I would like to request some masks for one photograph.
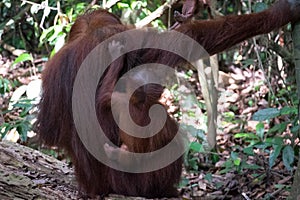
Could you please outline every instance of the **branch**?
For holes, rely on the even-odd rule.
[[[112,0],[108,1],[104,6],[103,5],[104,9],[109,9],[110,8],[120,1],[121,0]]]
[[[273,51],[275,52],[283,58],[289,65],[293,66],[294,64],[294,60],[292,55],[287,49],[283,47],[271,40],[272,41],[269,41],[268,49]]]
[[[169,8],[178,1],[176,0],[171,0],[169,1],[168,1],[158,8],[148,16],[144,18],[144,19],[136,23],[135,25],[137,28],[141,28],[147,25],[157,18],[158,18],[163,14],[165,10]]]

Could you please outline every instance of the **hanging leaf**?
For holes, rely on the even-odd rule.
[[[248,155],[253,155],[251,156],[255,155],[254,152],[254,151],[252,146],[248,147],[247,147],[243,149],[243,152]]]
[[[282,123],[274,125],[274,126],[269,129],[268,133],[275,133],[279,134],[284,132],[286,129],[289,123],[290,122],[282,122]]]
[[[275,162],[279,155],[281,151],[282,147],[282,145],[273,145],[273,151],[270,155],[269,160],[269,167],[272,168],[274,166]]]
[[[203,145],[197,142],[192,142],[190,145],[190,149],[196,152],[204,152],[204,150]]]
[[[283,115],[297,114],[298,112],[296,107],[284,107],[280,110],[280,114]]]
[[[24,53],[22,54],[16,58],[12,65],[14,66],[15,65],[21,62],[29,61],[33,61],[33,56],[32,58],[31,54],[27,53]]]
[[[268,108],[266,109],[260,110],[255,113],[252,118],[253,120],[258,121],[262,121],[269,120],[276,117],[280,115],[280,110],[279,110],[276,108]]]
[[[233,160],[234,165],[236,166],[240,166],[241,162],[241,157],[240,159],[238,153],[234,152],[231,152],[231,157]]]
[[[287,146],[285,146],[283,150],[282,159],[283,157],[283,162],[286,168],[290,171],[292,171],[293,167],[292,169],[292,165],[294,161],[294,149],[289,145]]]
[[[256,126],[256,133],[258,137],[262,140],[263,140],[264,136],[265,129],[264,128],[264,124],[262,123],[258,123]]]

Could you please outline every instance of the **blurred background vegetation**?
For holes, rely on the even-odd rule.
[[[245,187],[247,191],[251,191],[250,197],[255,198],[262,197],[267,199],[280,196],[285,197],[289,195],[293,172],[298,154],[298,104],[295,74],[292,52],[291,24],[271,33],[248,40],[218,55],[219,75],[220,80],[218,104],[218,123],[216,127],[216,134],[217,147],[212,149],[207,148],[207,112],[205,102],[198,79],[198,72],[184,67],[178,70],[178,75],[183,77],[190,82],[197,95],[196,99],[187,95],[185,99],[178,98],[178,93],[182,88],[176,85],[168,90],[171,97],[167,96],[169,111],[176,119],[181,120],[184,114],[177,107],[179,101],[186,101],[186,104],[193,105],[187,114],[191,120],[183,122],[184,128],[193,135],[190,144],[190,149],[185,156],[185,173],[180,187],[184,193],[193,196],[216,191],[221,191],[225,194],[241,193]],[[70,28],[78,16],[90,9],[99,8],[104,8],[119,16],[124,24],[143,24],[145,18],[161,8],[164,10],[158,16],[153,18],[147,26],[154,27],[161,31],[165,31],[174,23],[173,14],[175,10],[181,10],[182,1],[140,1],[116,0],[98,1],[62,0],[30,1],[2,0],[0,6],[0,140],[8,140],[21,143],[53,155],[60,159],[67,159],[63,152],[55,148],[45,149],[37,142],[36,135],[32,129],[35,120],[40,93],[40,78],[45,62],[59,50],[67,39]],[[224,15],[258,12],[269,7],[275,1],[269,0],[216,0],[201,9],[196,19],[206,20],[212,16],[217,17]]]

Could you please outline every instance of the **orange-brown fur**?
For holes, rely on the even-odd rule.
[[[126,195],[150,197],[172,197],[178,195],[175,186],[179,183],[181,172],[182,162],[181,158],[163,169],[152,172],[140,174],[126,173],[114,170],[101,163],[88,152],[81,142],[75,129],[72,114],[72,90],[77,71],[87,54],[97,45],[114,34],[128,30],[128,26],[123,25],[117,17],[103,10],[98,10],[85,14],[77,19],[71,30],[68,42],[47,64],[42,74],[43,86],[43,93],[39,108],[40,110],[36,127],[42,143],[51,146],[57,146],[66,150],[70,156],[75,168],[77,180],[81,189],[90,195],[99,195],[104,196],[110,193]],[[144,139],[132,137],[119,130],[111,112],[110,101],[114,86],[120,77],[129,70],[139,64],[157,62],[173,67],[180,63],[185,62],[182,58],[170,53],[148,49],[126,54],[120,59],[112,63],[100,81],[96,96],[96,105],[98,120],[104,132],[114,144],[134,152],[148,152],[159,149],[168,143],[177,132],[176,123],[170,116],[160,133],[150,138]],[[256,14],[224,17],[216,20],[204,21],[192,21],[183,24],[176,30],[186,34],[193,38],[198,42],[211,54],[222,51],[241,41],[258,34],[266,33],[287,23],[299,19],[299,0],[292,8],[286,0],[281,0],[271,8],[263,12]],[[135,102],[134,98],[141,98],[134,95],[130,106],[130,110],[133,120],[138,124],[143,125],[148,123],[148,108],[157,102],[162,92],[162,87],[157,85],[149,85],[148,89],[141,90],[148,99],[139,99]],[[144,42],[156,42],[150,40],[146,37]]]

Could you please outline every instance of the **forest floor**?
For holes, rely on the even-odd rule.
[[[238,133],[255,133],[258,122],[252,120],[252,116],[257,110],[268,107],[268,98],[269,88],[264,82],[265,78],[264,73],[259,69],[240,69],[236,67],[232,67],[232,71],[227,73],[221,72],[220,97],[219,105],[220,118],[225,119],[224,113],[230,114],[230,120],[223,120],[218,131],[217,142],[217,152],[218,158],[216,162],[212,161],[214,153],[194,153],[193,157],[188,159],[186,165],[183,175],[183,179],[179,191],[184,199],[286,199],[289,195],[288,191],[292,183],[292,173],[286,170],[281,159],[277,159],[273,167],[269,169],[269,155],[264,151],[256,150],[254,154],[250,156],[242,153],[247,144],[241,139],[233,137]],[[5,90],[0,100],[1,110],[0,120],[0,124],[7,122],[12,122],[18,117],[20,110],[13,112],[4,112],[8,107],[10,99],[16,90],[22,85],[27,85],[33,80],[40,76],[39,72],[33,79],[34,70],[26,64],[18,65],[11,67],[12,63],[12,59],[0,56],[0,80],[6,79],[16,84],[16,87],[11,87],[11,91]],[[196,72],[188,79],[195,89],[198,101],[204,103]],[[34,136],[26,141],[21,143],[31,147],[38,147]],[[198,118],[197,114],[193,119],[196,126],[200,127],[205,118]],[[170,102],[169,103],[170,112],[176,117],[176,111],[178,108]],[[195,107],[195,112],[205,117],[205,109],[199,107]],[[232,159],[233,156],[232,152],[236,152],[239,156],[240,163],[235,163]],[[15,140],[15,129],[7,133],[12,135],[11,140]],[[34,64],[41,66],[44,62],[40,60]],[[65,156],[60,153],[57,157],[64,160]],[[265,125],[266,130],[271,128]],[[18,137],[15,141],[20,142]],[[173,99],[167,96],[166,99]],[[3,90],[3,82],[1,87]]]

